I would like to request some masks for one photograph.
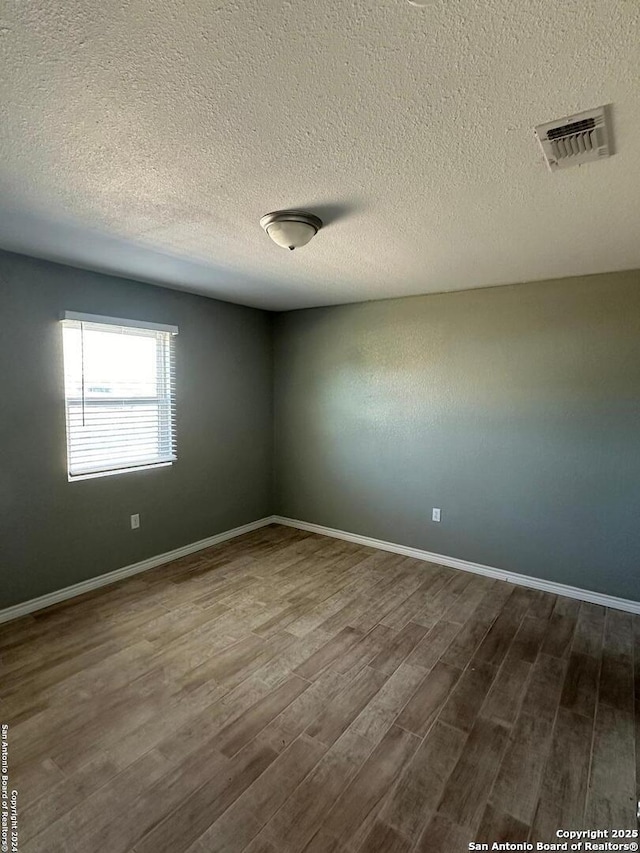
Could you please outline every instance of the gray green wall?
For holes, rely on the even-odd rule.
[[[640,601],[640,272],[632,272],[275,314],[0,252],[0,609],[274,513]],[[178,324],[178,461],[173,467],[69,483],[66,474],[61,334],[58,319],[64,309]],[[141,529],[129,530],[129,515],[140,512]],[[442,507],[442,523],[430,522],[432,506]]]
[[[277,316],[275,328],[275,409],[276,509],[279,514],[537,577],[640,600],[640,273],[636,271],[286,313]],[[430,522],[432,507],[442,508],[441,524]]]
[[[263,517],[272,511],[272,366],[271,315],[260,311],[6,253],[0,253],[0,533],[0,609]],[[68,483],[66,472],[65,425],[60,314],[63,309],[179,325],[177,356],[177,410],[178,460],[172,467]],[[128,517],[137,511],[141,516],[141,529],[131,532]]]

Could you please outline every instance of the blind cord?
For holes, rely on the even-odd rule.
[[[82,427],[86,426],[85,421],[85,372],[84,349],[84,323],[81,322],[81,374],[82,400]]]

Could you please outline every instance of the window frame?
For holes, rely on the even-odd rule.
[[[65,428],[66,448],[66,469],[68,482],[111,476],[172,466],[177,459],[176,427],[175,422],[177,403],[174,362],[175,354],[175,339],[179,331],[178,326],[144,321],[110,317],[65,310],[60,317],[62,331]],[[158,393],[154,396],[95,398],[87,400],[86,396],[67,396],[67,368],[64,357],[64,346],[65,320],[81,324],[102,325],[135,330],[167,333],[170,337],[164,346],[156,345],[156,381]],[[171,457],[125,465],[114,460],[112,468],[107,464],[100,470],[72,474],[72,442],[69,405],[83,405],[94,409],[119,403],[134,407],[138,405],[157,405],[158,411],[159,446],[162,432],[162,443],[168,444]]]

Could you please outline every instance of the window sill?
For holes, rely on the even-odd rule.
[[[119,469],[84,474],[74,475],[68,474],[68,481],[73,482],[110,476],[121,475],[141,471],[167,467],[171,466],[175,460],[149,464]]]

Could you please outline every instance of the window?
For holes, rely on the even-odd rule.
[[[178,331],[176,327],[66,312],[62,321],[64,357],[68,473],[70,480],[117,473],[153,466],[170,464],[176,459],[174,341]]]

